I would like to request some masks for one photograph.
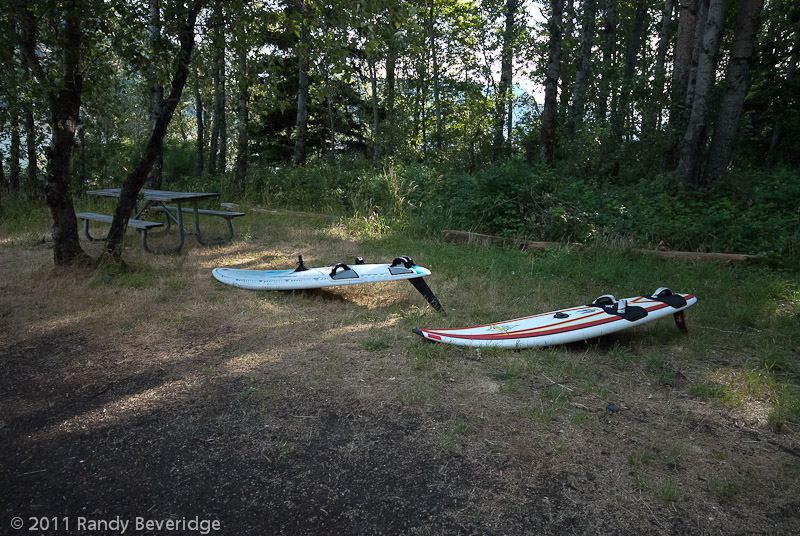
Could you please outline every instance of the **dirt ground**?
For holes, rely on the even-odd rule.
[[[361,255],[358,244],[316,222],[281,229],[275,216],[268,216],[269,237],[244,235],[242,240],[220,248],[193,248],[180,257],[143,255],[132,242],[126,257],[137,270],[123,273],[53,272],[49,244],[26,244],[0,249],[0,479],[2,487],[0,534],[23,533],[9,529],[10,518],[35,516],[219,520],[218,534],[704,534],[800,534],[800,435],[793,429],[776,434],[758,415],[749,416],[689,394],[681,372],[668,387],[657,383],[623,349],[656,342],[667,352],[678,352],[687,342],[670,324],[558,349],[521,352],[473,352],[423,343],[409,331],[413,325],[435,326],[440,319],[408,285],[384,284],[300,293],[256,293],[225,287],[211,278],[210,268],[220,265],[285,269],[303,251],[308,265]],[[445,304],[460,283],[433,276],[429,282]],[[463,311],[451,323],[470,317]]]

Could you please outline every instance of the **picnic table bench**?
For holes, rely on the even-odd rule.
[[[199,243],[206,246],[223,244],[232,240],[234,236],[233,219],[245,215],[245,213],[222,210],[200,209],[199,201],[218,197],[220,193],[196,192],[185,192],[145,189],[140,194],[143,205],[140,210],[138,202],[134,212],[136,214],[128,220],[128,225],[138,230],[143,250],[153,253],[178,253],[182,249],[187,234],[193,234]],[[165,232],[169,231],[173,223],[177,226],[179,237],[178,242],[174,247],[163,250],[155,251],[148,246],[147,239],[148,231],[166,225]],[[208,240],[203,237],[200,226],[200,215],[224,218],[228,227],[228,236],[217,240]],[[113,216],[94,212],[82,212],[75,215],[83,221],[85,235],[91,241],[99,240],[89,233],[89,221],[108,223],[113,222]],[[90,190],[87,194],[101,197],[120,198],[121,188]],[[166,223],[144,220],[141,216],[146,212],[157,212],[164,215]],[[188,231],[183,222],[183,213],[193,214],[194,232]],[[190,207],[184,207],[182,203],[191,203]]]
[[[75,215],[83,221],[83,225],[84,233],[88,240],[93,241],[101,241],[106,239],[105,237],[101,239],[92,236],[89,231],[89,222],[93,221],[111,224],[113,220],[113,216],[111,215],[92,212],[79,212]],[[147,243],[147,233],[150,229],[158,227],[163,227],[165,223],[148,221],[132,218],[128,220],[128,226],[137,229],[142,246],[145,251],[151,251]]]

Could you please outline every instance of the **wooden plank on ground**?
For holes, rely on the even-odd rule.
[[[516,247],[522,250],[535,249],[546,249],[561,246],[565,246],[578,248],[582,247],[583,243],[564,243],[507,239],[497,236],[471,232],[454,230],[444,230],[443,235],[446,240],[454,242],[463,242],[475,244],[485,244],[508,245]],[[666,258],[684,260],[714,260],[726,262],[742,262],[762,259],[760,256],[734,253],[704,252],[696,252],[661,250],[640,249],[636,248],[634,251],[647,254],[651,254]]]

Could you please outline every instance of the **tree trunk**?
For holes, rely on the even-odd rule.
[[[551,164],[555,158],[556,142],[556,112],[561,50],[561,30],[563,10],[562,0],[553,0],[551,4],[552,10],[548,23],[549,38],[548,43],[548,59],[546,67],[544,108],[541,117],[541,160]]]
[[[27,189],[28,195],[37,195],[40,191],[38,176],[38,160],[35,122],[34,115],[33,104],[32,99],[28,101],[25,116],[26,140],[27,168]]]
[[[575,38],[576,20],[575,0],[564,0],[563,6],[562,25],[562,56],[561,61],[562,65],[577,64],[578,44],[573,45],[572,42],[578,43]],[[559,101],[557,109],[557,115],[563,118],[567,118],[568,123],[570,99],[573,91],[574,78],[563,76],[560,82],[560,86]],[[574,47],[576,56],[570,58],[568,54]]]
[[[696,33],[690,68],[688,84],[686,92],[686,100],[685,107],[690,115],[694,99],[699,61],[703,46],[703,32]],[[703,29],[707,22],[709,7],[709,0],[700,0],[697,6],[697,27]]]
[[[385,153],[392,153],[394,150],[394,113],[396,92],[395,88],[396,84],[396,73],[397,49],[395,35],[397,20],[397,10],[393,2],[389,7],[389,23],[387,45],[387,53],[385,65],[386,75],[386,83],[385,90],[386,116],[384,122],[389,125]],[[384,136],[386,137],[388,129],[384,129]]]
[[[583,12],[580,47],[577,63],[577,67],[569,115],[568,129],[572,134],[583,123],[584,105],[591,61],[591,51],[594,37],[597,12],[597,0],[584,0],[582,6]]]
[[[767,155],[767,161],[772,164],[777,163],[779,154],[778,150],[782,136],[782,127],[785,114],[784,112],[785,96],[781,96],[777,103],[775,117],[773,123],[772,133],[769,147]],[[794,88],[794,80],[800,60],[800,31],[796,31],[796,35],[795,40],[789,60],[786,79],[783,87]]]
[[[225,50],[226,46],[225,25],[225,15],[223,11],[223,3],[216,3],[215,12],[215,22],[212,40],[214,52],[213,83],[214,93],[211,128],[211,134],[209,164],[209,172],[213,174],[225,172],[227,147],[225,107],[226,103],[225,84]]]
[[[642,138],[649,138],[660,128],[663,105],[663,97],[666,74],[665,61],[671,40],[674,0],[666,0],[662,16],[662,20],[655,60],[653,82],[651,88],[651,102],[642,118]]]
[[[698,184],[701,178],[700,169],[701,155],[706,142],[706,132],[708,116],[715,78],[716,61],[724,25],[727,0],[712,0],[709,6],[706,22],[702,32],[702,44],[699,55],[693,101],[688,124],[681,147],[680,159],[676,172],[679,177],[688,183]]]
[[[704,182],[714,181],[724,174],[730,161],[740,117],[749,82],[750,64],[754,50],[759,16],[763,6],[763,0],[739,0],[735,30],[726,77],[726,88],[722,98],[710,149]]]
[[[78,129],[77,134],[79,141],[80,152],[79,153],[79,171],[75,190],[78,195],[82,195],[84,191],[86,182],[87,169],[86,165],[87,161],[86,146],[86,128],[82,126]]]
[[[241,195],[245,192],[249,150],[249,138],[248,134],[249,116],[248,102],[249,98],[249,79],[246,37],[246,25],[242,21],[237,44],[238,87],[237,124],[237,149],[234,185],[237,195]]]
[[[379,117],[379,106],[377,84],[376,60],[372,56],[368,61],[368,67],[370,80],[371,90],[372,120],[373,134],[372,161],[376,163],[380,156],[380,140]]]
[[[437,150],[441,147],[442,141],[442,114],[440,98],[440,81],[439,62],[436,37],[435,15],[434,4],[435,0],[430,0],[430,14],[429,31],[430,47],[432,58],[432,75],[434,107],[436,124],[435,125],[434,144]]]
[[[160,0],[149,0],[148,45],[153,52],[159,49],[161,45],[161,27]],[[157,69],[155,63],[155,57],[150,58],[152,72],[150,76],[151,80],[149,110],[150,126],[151,130],[153,129],[157,118],[157,114],[163,100],[164,88],[158,81]],[[158,154],[148,175],[148,183],[152,188],[160,189],[162,182],[163,158],[163,151]]]
[[[9,182],[10,190],[15,192],[19,190],[20,183],[21,165],[20,166],[21,154],[20,134],[19,125],[20,121],[19,112],[19,103],[17,95],[12,95],[10,100],[9,111],[9,127],[10,133],[9,156]]]
[[[179,38],[180,47],[173,65],[173,75],[169,95],[163,102],[158,114],[158,118],[150,136],[141,159],[125,179],[105,246],[105,256],[117,261],[121,259],[123,241],[128,222],[136,203],[137,198],[145,182],[148,172],[157,156],[163,149],[163,140],[172,117],[181,97],[188,75],[192,52],[194,47],[194,29],[196,19],[204,0],[197,0],[190,5],[185,20],[180,29]]]
[[[679,0],[678,9],[678,32],[674,55],[671,85],[668,127],[670,142],[664,156],[664,170],[673,171],[677,166],[680,154],[681,136],[684,132],[686,119],[688,112],[686,104],[692,61],[698,34],[702,34],[702,26],[698,22],[698,5],[708,0]]]
[[[607,0],[607,3],[604,15],[604,27],[603,31],[604,37],[601,47],[603,68],[598,90],[598,100],[596,116],[598,120],[605,121],[608,109],[608,102],[612,87],[612,81],[616,78],[614,74],[615,67],[616,45],[617,7],[617,0]]]
[[[24,59],[30,71],[39,84],[47,89],[50,112],[51,139],[47,154],[47,178],[45,195],[52,223],[54,264],[65,265],[88,262],[89,258],[81,248],[77,230],[77,223],[71,190],[72,172],[72,157],[76,129],[79,123],[82,85],[81,49],[82,35],[81,12],[83,7],[81,0],[71,0],[63,3],[63,23],[60,29],[63,45],[60,77],[57,84],[50,80],[36,53],[36,22],[30,10],[20,6],[19,12],[21,16],[20,48]]]
[[[294,164],[299,165],[305,162],[306,154],[307,106],[309,91],[309,81],[308,77],[310,46],[308,5],[305,0],[300,0],[300,37],[297,48],[298,62],[298,82],[296,128],[296,136],[293,157]]]
[[[199,178],[204,174],[205,168],[204,158],[205,150],[205,113],[200,86],[199,78],[195,69],[194,100],[195,98],[196,134],[196,173]]]
[[[637,60],[642,47],[642,36],[647,8],[646,0],[636,0],[636,9],[625,52],[625,66],[621,89],[614,107],[611,120],[612,128],[612,144],[620,141],[623,136],[625,125],[630,114],[631,95],[633,88],[633,81]]]
[[[674,55],[671,84],[669,129],[674,129],[678,123],[678,117],[684,108],[689,79],[689,75],[694,47],[697,24],[697,3],[704,0],[679,0],[678,9],[678,32]]]
[[[518,0],[506,0],[505,23],[501,56],[501,75],[495,100],[494,135],[492,149],[492,157],[494,161],[500,159],[505,152],[506,144],[503,135],[504,127],[506,120],[506,105],[510,100],[509,95],[512,91],[513,75],[513,50],[515,17],[519,4]]]

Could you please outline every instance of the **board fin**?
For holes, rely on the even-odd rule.
[[[409,279],[408,280],[414,287],[426,300],[436,311],[441,311],[442,307],[439,301],[422,277]]]

